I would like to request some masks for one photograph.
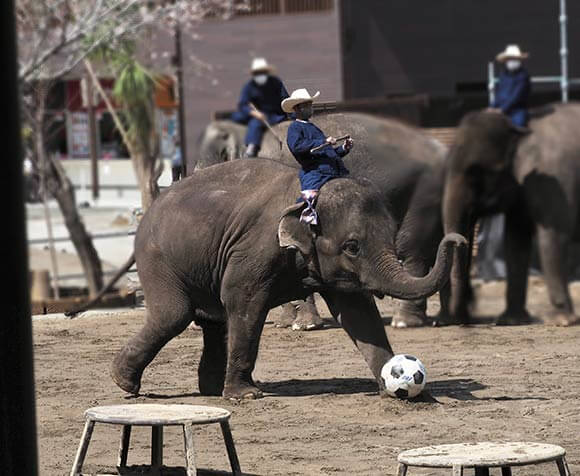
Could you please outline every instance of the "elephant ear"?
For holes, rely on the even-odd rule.
[[[305,202],[300,202],[289,207],[284,210],[281,216],[278,229],[278,238],[280,246],[284,248],[297,248],[303,255],[308,256],[312,253],[313,249],[312,235],[308,226],[300,222],[300,215],[305,206]]]

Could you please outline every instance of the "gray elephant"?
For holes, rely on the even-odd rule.
[[[443,215],[446,232],[456,232],[466,235],[472,234],[476,219],[496,213],[505,213],[505,228],[504,237],[507,273],[507,303],[505,312],[499,317],[498,324],[529,323],[530,317],[525,309],[529,263],[533,234],[537,234],[540,260],[553,308],[548,320],[558,325],[569,325],[579,322],[574,313],[567,285],[567,250],[571,242],[579,236],[580,176],[580,138],[577,129],[580,119],[580,104],[556,104],[532,113],[529,130],[516,127],[502,114],[485,111],[469,113],[459,124],[455,144],[450,152],[443,204]],[[467,263],[457,255],[451,281],[452,293],[449,313],[455,321],[467,321],[470,290]]]
[[[320,223],[313,229],[298,221],[303,204],[295,202],[299,191],[298,169],[270,160],[248,160],[230,162],[205,169],[173,185],[157,199],[143,217],[135,238],[135,257],[148,308],[145,325],[116,356],[112,365],[112,378],[123,390],[135,394],[139,392],[143,371],[165,344],[194,321],[203,329],[203,350],[198,369],[200,392],[206,395],[222,395],[227,398],[256,398],[261,395],[252,378],[263,326],[268,310],[275,306],[317,291],[323,296],[331,311],[363,355],[380,388],[385,388],[379,372],[393,354],[372,296],[390,295],[402,299],[419,299],[435,293],[448,279],[454,247],[463,245],[465,240],[459,235],[450,235],[441,241],[436,262],[427,276],[419,278],[409,275],[397,258],[394,242],[396,223],[377,190],[368,180],[345,178],[330,181],[322,188],[317,207]]]
[[[438,244],[443,235],[441,216],[441,202],[445,172],[446,147],[420,130],[396,120],[358,113],[332,113],[315,116],[313,120],[324,132],[335,137],[348,133],[355,139],[355,147],[343,160],[353,176],[366,177],[379,188],[384,203],[389,205],[398,225],[396,243],[398,256],[410,273],[422,277],[434,262]],[[200,137],[195,170],[240,157],[244,149],[244,127],[228,121],[216,121],[209,124]],[[402,301],[392,321],[393,327],[415,327],[427,323],[426,300]],[[289,122],[284,122],[273,127],[277,136],[284,139],[282,145],[271,132],[265,135],[261,154],[291,165],[297,164],[284,142]],[[441,304],[441,316],[447,316],[447,301],[444,295]],[[309,309],[307,302],[304,308]]]

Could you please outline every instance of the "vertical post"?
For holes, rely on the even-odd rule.
[[[561,89],[561,96],[563,104],[568,102],[568,90],[569,86],[568,79],[568,59],[567,36],[567,25],[566,2],[565,0],[560,0],[560,14],[559,18],[560,24],[560,47],[561,69],[560,79]]]
[[[488,86],[489,104],[487,105],[491,106],[495,100],[495,78],[494,63],[495,62],[491,61],[488,64]]]
[[[183,86],[183,72],[182,41],[181,27],[178,21],[176,23],[174,31],[175,41],[175,56],[174,60],[176,72],[178,93],[178,120],[180,145],[182,160],[182,171],[181,178],[185,178],[187,171],[187,149],[186,138],[185,115],[185,100]]]
[[[97,129],[95,113],[94,94],[94,87],[92,77],[88,74],[85,78],[86,83],[87,101],[87,109],[89,125],[89,136],[90,152],[91,166],[92,188],[92,196],[93,200],[97,200],[99,197],[99,184],[98,161]]]
[[[32,330],[30,310],[26,223],[23,186],[23,161],[21,145],[21,126],[19,114],[19,97],[14,0],[1,0],[0,5],[0,81],[3,90],[0,99],[0,129],[6,135],[2,145],[5,159],[0,177],[0,202],[4,204],[4,220],[10,226],[5,226],[3,231],[5,243],[10,243],[10,252],[5,253],[3,266],[11,271],[10,279],[5,280],[1,290],[1,298],[4,305],[0,320],[0,426],[0,466],[2,474],[6,476],[26,475],[33,476],[38,474],[32,344]]]

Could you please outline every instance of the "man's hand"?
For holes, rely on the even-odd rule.
[[[337,141],[336,140],[334,137],[330,136],[329,135],[326,139],[326,143],[331,145],[335,145]]]
[[[252,117],[259,120],[263,122],[267,122],[267,118],[265,114],[255,109],[251,109],[249,113]]]
[[[497,113],[502,113],[502,110],[500,108],[489,107],[484,111],[488,112]]]
[[[354,142],[352,138],[347,138],[344,143],[343,146],[343,147],[346,151],[350,151],[353,148]]]

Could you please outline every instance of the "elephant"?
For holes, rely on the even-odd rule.
[[[410,273],[423,277],[434,261],[438,244],[443,235],[443,227],[441,219],[441,200],[445,175],[445,160],[448,148],[419,129],[395,119],[383,118],[361,113],[329,113],[315,116],[313,120],[325,133],[336,137],[348,133],[355,139],[355,147],[343,160],[353,176],[369,178],[380,190],[383,202],[389,205],[399,227],[396,240],[398,255]],[[223,120],[210,123],[201,135],[198,146],[195,170],[201,170],[208,166],[241,157],[244,147],[244,126]],[[289,121],[273,126],[275,134],[283,140],[282,146],[272,133],[265,133],[261,154],[291,165],[296,165],[296,161],[289,151],[285,141]],[[416,327],[428,323],[425,300],[401,302],[391,323],[393,327]],[[441,304],[440,319],[447,317],[447,300],[445,292]]]
[[[304,203],[295,203],[299,190],[298,169],[269,159],[234,161],[201,170],[172,185],[158,197],[144,215],[136,232],[134,254],[147,305],[147,314],[143,328],[125,344],[113,360],[111,374],[116,384],[127,393],[138,394],[144,369],[168,341],[182,332],[194,320],[203,330],[203,349],[198,369],[199,389],[203,395],[221,395],[228,399],[259,398],[261,394],[252,377],[267,311],[275,306],[317,292],[324,298],[332,314],[345,330],[364,357],[381,391],[385,388],[379,372],[393,354],[373,297],[389,295],[402,299],[420,299],[435,293],[448,280],[454,248],[464,246],[465,239],[457,234],[442,238],[434,266],[425,277],[409,275],[397,258],[394,241],[397,224],[373,183],[363,178],[341,178],[330,181],[322,187],[317,204],[319,223],[315,227],[299,222]]]
[[[553,104],[531,113],[531,119],[526,129],[513,125],[508,118],[500,113],[491,111],[477,111],[467,114],[461,121],[457,130],[456,140],[449,153],[443,201],[443,216],[445,232],[456,232],[465,235],[472,234],[476,219],[501,212],[505,217],[504,242],[505,247],[507,278],[506,309],[498,318],[497,324],[504,325],[528,323],[531,319],[525,306],[532,239],[536,234],[541,265],[549,293],[552,308],[545,322],[568,326],[577,323],[567,285],[567,250],[570,244],[579,237],[580,175],[580,137],[577,133],[577,125],[580,121],[580,104]],[[465,260],[456,254],[451,279],[450,317],[458,321],[467,321],[469,317],[468,306],[470,290],[468,269]]]

